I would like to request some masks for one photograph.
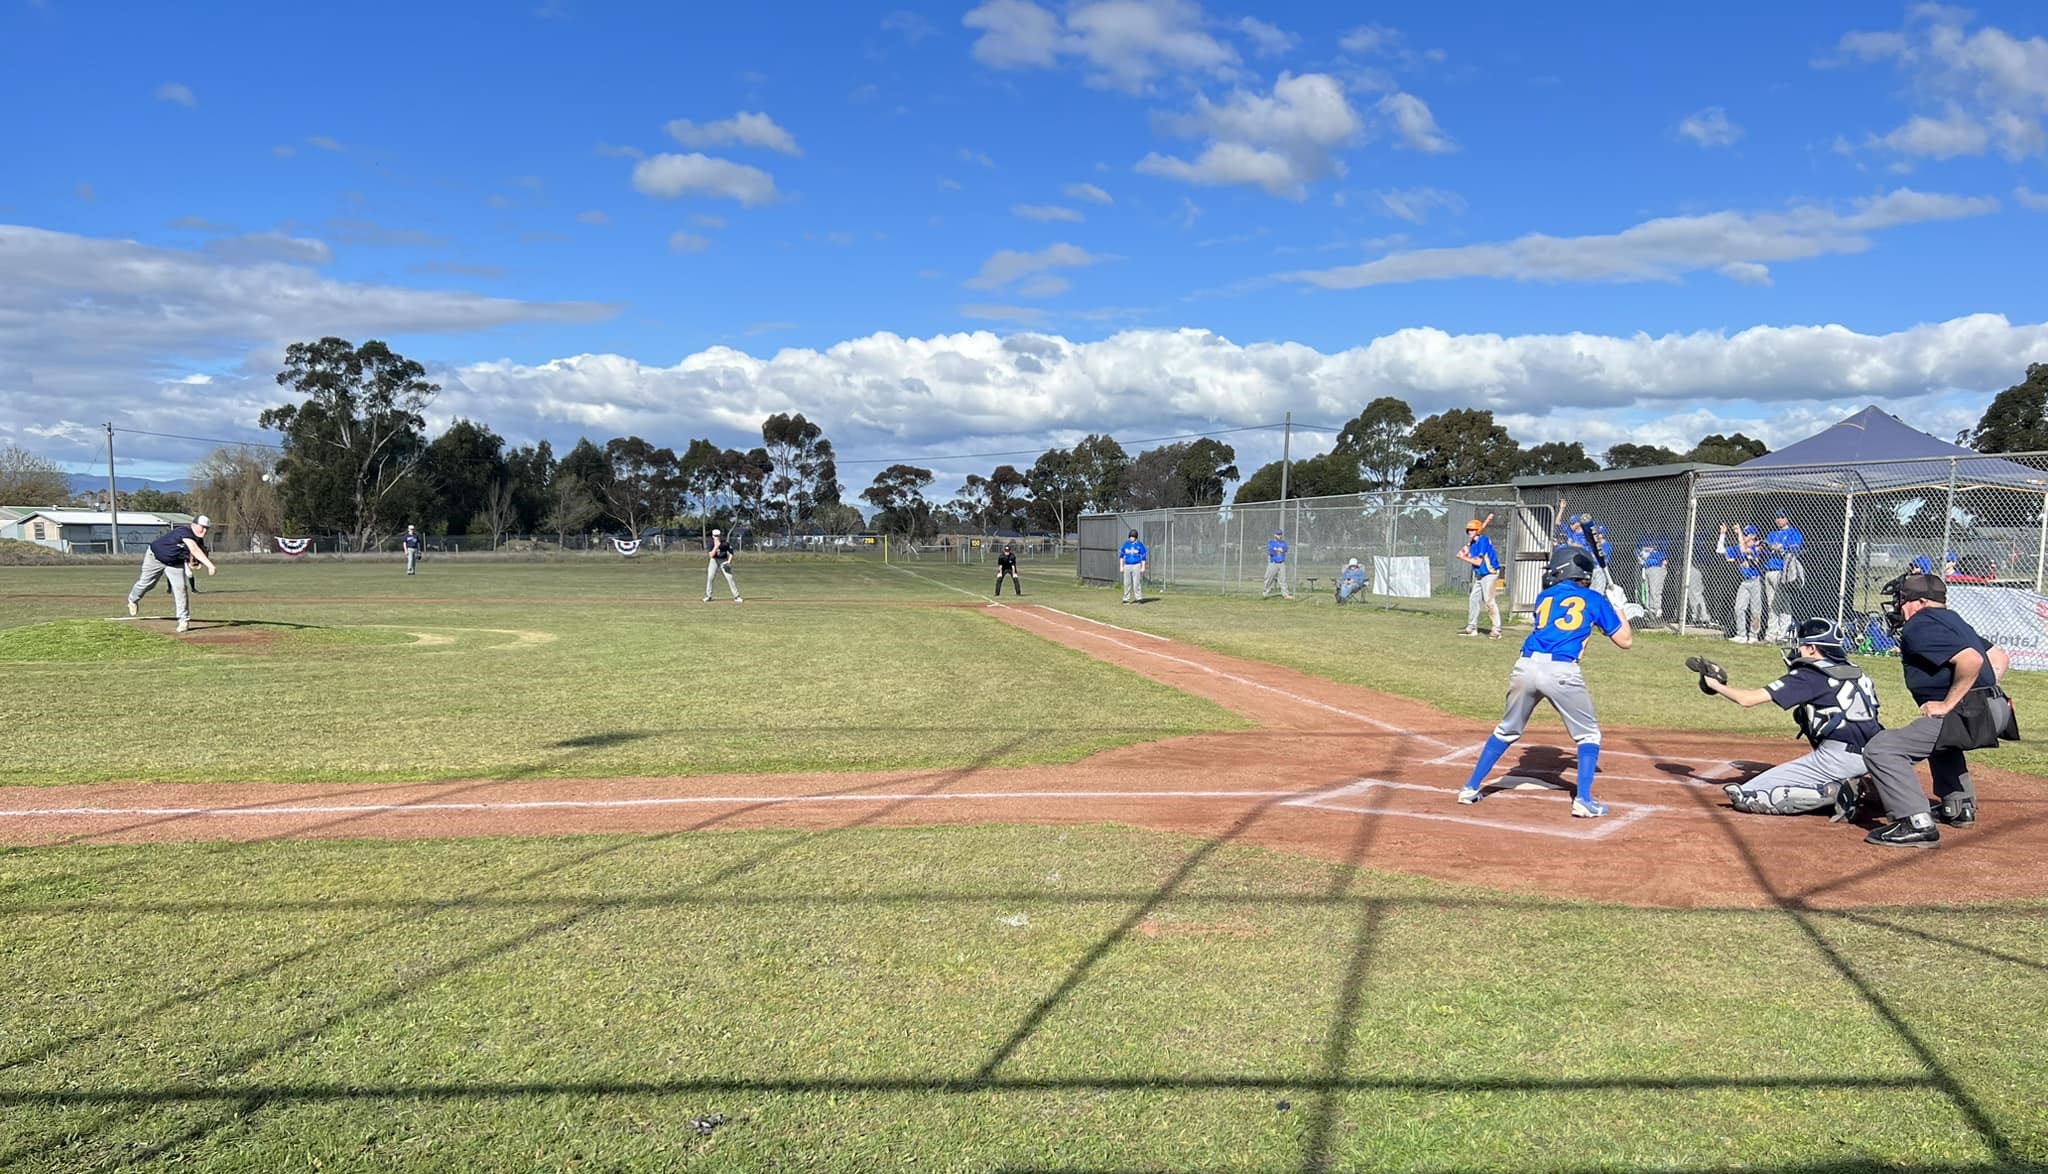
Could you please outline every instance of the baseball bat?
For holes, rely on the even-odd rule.
[[[1626,622],[1626,595],[1613,582],[1608,562],[1599,535],[1595,532],[1596,521],[1588,515],[1582,519],[1582,527],[1586,540],[1597,566],[1604,571],[1609,571],[1607,589],[1604,594]]]

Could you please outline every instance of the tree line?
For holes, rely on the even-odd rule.
[[[295,399],[261,414],[258,425],[280,434],[281,457],[256,448],[219,449],[195,467],[192,493],[123,492],[120,509],[210,513],[237,533],[337,533],[364,547],[414,524],[429,534],[532,535],[722,527],[780,534],[884,532],[923,539],[940,532],[1070,531],[1081,513],[1216,505],[1234,481],[1238,503],[1280,498],[1283,462],[1271,461],[1241,478],[1233,446],[1207,437],[1161,445],[1132,455],[1110,435],[1093,433],[1071,447],[1043,451],[1028,468],[1006,463],[968,477],[952,499],[933,498],[934,471],[908,463],[888,464],[855,496],[874,510],[871,522],[845,500],[836,453],[821,427],[800,413],[771,414],[762,424],[760,444],[741,449],[693,438],[678,451],[637,436],[583,439],[559,456],[547,441],[512,448],[484,423],[458,417],[437,437],[426,436],[425,413],[439,391],[421,366],[374,340],[358,345],[332,337],[290,345],[277,380]],[[1593,457],[1579,441],[1521,445],[1486,409],[1456,408],[1420,419],[1402,399],[1380,396],[1342,427],[1332,451],[1293,461],[1287,473],[1288,497],[1499,484],[1521,476],[1566,474],[1690,462],[1736,465],[1770,451],[1742,433],[1708,435],[1688,450],[1623,442]],[[2048,451],[2048,364],[2033,364],[2024,381],[1996,395],[1976,427],[1956,439],[1984,452]],[[104,494],[73,495],[59,466],[15,446],[0,446],[0,504],[57,504],[75,499],[103,509]]]

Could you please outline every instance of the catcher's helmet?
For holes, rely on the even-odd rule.
[[[1846,644],[1844,634],[1840,626],[1831,619],[1817,617],[1803,621],[1798,625],[1790,643],[1791,650],[1795,652],[1800,646],[1811,645],[1816,646],[1831,657],[1839,659],[1844,658]]]
[[[1552,555],[1544,576],[1544,584],[1546,588],[1565,580],[1570,580],[1585,584],[1590,584],[1595,567],[1594,561],[1585,550],[1575,547],[1560,547]]]

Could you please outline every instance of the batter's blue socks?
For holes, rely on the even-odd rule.
[[[1590,800],[1600,751],[1599,744],[1579,744],[1577,749],[1578,769],[1576,793],[1578,798]]]
[[[1481,748],[1475,768],[1466,785],[1466,789],[1477,789],[1512,743],[1495,736],[1490,736]]]

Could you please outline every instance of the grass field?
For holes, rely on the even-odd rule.
[[[1127,828],[978,826],[598,837],[42,848],[0,851],[0,1170],[663,1170],[1981,1170],[2048,1168],[2048,907],[1654,912],[1524,898]],[[228,565],[196,610],[251,642],[192,646],[114,616],[129,575],[118,569],[0,568],[0,690],[10,748],[0,781],[513,778],[1068,761],[1101,747],[1242,724],[1222,710],[1020,633],[977,610],[871,606],[966,601],[988,583],[979,568],[756,561],[740,569],[747,605],[699,603],[699,563],[433,564],[416,580],[383,565]],[[1459,639],[1441,616],[1177,595],[1141,610],[1028,565],[1030,600],[1491,717],[1513,645]],[[1700,698],[1675,662],[1703,642],[1656,638],[1588,665],[1604,721],[1776,733],[1785,727]],[[1760,680],[1775,652],[1715,644],[1739,679]]]

